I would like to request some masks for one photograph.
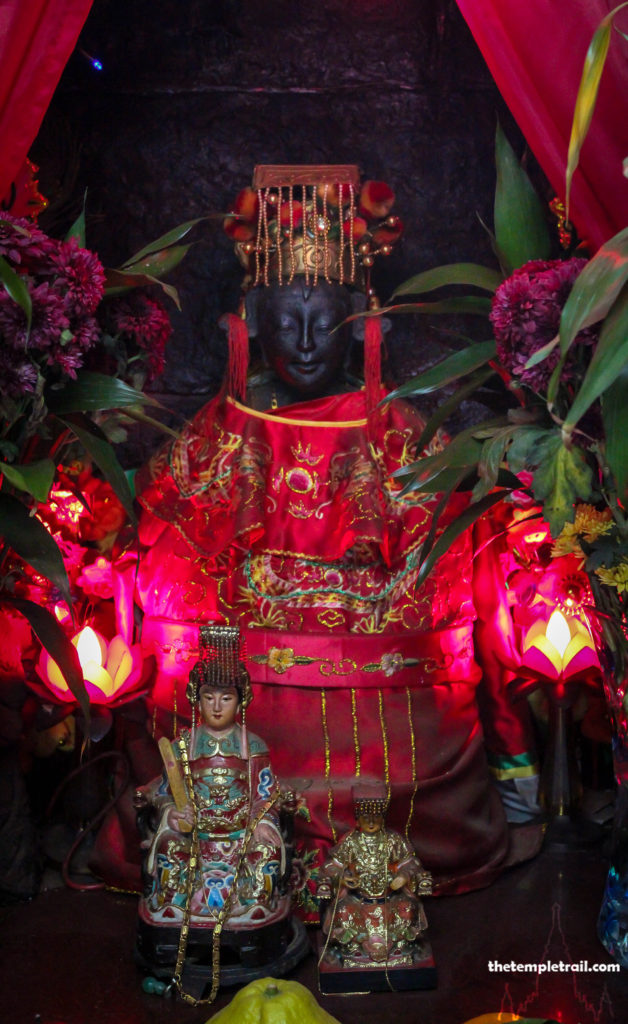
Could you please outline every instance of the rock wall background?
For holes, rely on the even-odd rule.
[[[184,220],[227,210],[238,190],[249,183],[255,163],[359,163],[365,178],[384,178],[397,192],[395,210],[406,222],[405,236],[388,262],[380,262],[374,278],[382,301],[405,278],[431,266],[461,260],[494,261],[480,218],[491,226],[494,183],[493,142],[497,116],[519,154],[526,149],[454,0],[160,0],[96,0],[31,153],[40,170],[40,188],[53,201],[41,225],[60,232],[72,222],[87,188],[88,242],[108,265],[116,265],[150,240]],[[237,307],[240,275],[233,251],[217,219],[195,229],[196,244],[171,278],[182,296],[182,313],[172,307],[173,334],[165,373],[157,388],[166,403],[187,415],[218,387],[226,357],[226,342],[216,323],[221,312]],[[441,322],[397,317],[388,341],[390,373],[400,381],[434,360],[446,341]],[[103,71],[94,71],[80,49],[101,59]],[[532,159],[533,173],[544,183]]]

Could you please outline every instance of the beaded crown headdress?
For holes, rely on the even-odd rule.
[[[252,698],[249,675],[246,666],[246,657],[245,646],[238,627],[213,623],[200,626],[199,633],[200,658],[192,668],[186,690],[186,695],[193,706],[198,702],[201,688],[207,686],[214,688],[236,688],[242,705],[245,709]]]
[[[358,166],[353,165],[260,165],[255,168],[252,187],[243,189],[237,196],[231,213],[224,221],[224,230],[236,243],[236,251],[247,272],[246,285],[253,286],[292,282],[295,276],[302,276],[315,286],[321,280],[354,286],[368,293],[370,288],[370,270],[377,255],[389,255],[402,233],[403,225],[399,217],[390,213],[395,199],[393,190],[384,182],[368,181],[361,185]]]
[[[385,815],[388,808],[389,800],[386,788],[384,784],[379,782],[358,784],[352,787],[352,795],[355,815],[358,817],[363,814],[378,814]]]
[[[313,286],[323,282],[347,285],[365,293],[369,309],[377,309],[378,301],[371,284],[370,271],[376,257],[389,255],[403,232],[403,222],[391,212],[396,196],[385,182],[368,180],[361,185],[357,165],[260,165],[255,168],[252,186],[239,192],[223,225],[226,233],[234,241],[237,255],[246,272],[243,283],[244,291],[257,286],[290,285],[297,275]],[[242,304],[240,315],[229,314],[224,318],[229,334],[229,393],[237,398],[245,399],[248,358],[248,337]],[[365,375],[367,407],[371,416],[379,400],[382,332],[380,318],[372,316],[365,321]]]

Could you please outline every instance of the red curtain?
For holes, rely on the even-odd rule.
[[[64,67],[73,50],[93,0],[3,0],[0,4],[0,198],[6,194],[19,171],[36,136]]]
[[[616,4],[603,0],[468,0],[457,1],[503,97],[557,195],[564,199],[568,144],[575,101],[588,45],[597,25]],[[628,223],[628,182],[622,172],[622,160],[628,156],[628,44],[617,32],[613,32],[594,116],[571,187],[570,216],[581,237],[590,243],[591,253]],[[628,31],[628,8],[617,16],[617,24],[624,32]]]

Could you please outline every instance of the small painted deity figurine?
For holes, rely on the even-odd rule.
[[[186,943],[212,942],[212,930],[222,933],[222,942],[228,944],[228,933],[238,933],[237,946],[254,947],[252,932],[275,924],[275,940],[280,943],[281,924],[290,917],[289,866],[281,830],[282,799],[265,743],[235,720],[250,700],[249,678],[240,653],[239,628],[211,625],[200,629],[201,658],[191,671],[187,695],[201,721],[194,716],[191,730],[184,730],[174,742],[160,740],[165,773],[137,792],[136,807],[153,818],[154,832],[144,845],[149,849],[144,868],[146,888],[139,907],[138,951],[149,966],[155,967],[155,950],[168,941],[166,929],[171,928],[170,948],[176,949],[180,931],[178,963]]]
[[[324,949],[321,965],[337,965],[344,968],[370,968],[413,966],[431,955],[423,936],[428,924],[419,895],[429,895],[432,890],[432,877],[423,868],[406,839],[398,833],[385,827],[385,818],[388,802],[384,784],[362,785],[353,787],[356,828],[347,834],[330,851],[322,870],[323,883],[318,895],[331,897],[323,917]],[[330,883],[325,894],[325,879]]]

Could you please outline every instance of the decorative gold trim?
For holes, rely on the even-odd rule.
[[[327,720],[326,695],[326,689],[321,689],[321,716],[324,741],[325,777],[328,787],[328,808],[327,813],[333,841],[335,846],[337,839],[336,830],[332,820],[333,802],[333,793],[330,782],[331,769],[330,756],[330,744]]]
[[[383,692],[381,688],[378,691],[378,697],[380,724],[382,733],[382,738],[384,761],[384,774],[387,793],[387,799],[390,800],[391,793],[390,780],[389,748],[388,743],[388,738],[384,713],[384,707]]]
[[[237,401],[230,396],[227,396],[227,402],[237,408],[249,415],[264,420],[292,425],[312,427],[331,428],[329,427],[338,428],[366,426],[367,422],[367,418],[351,421],[314,421],[288,418],[279,416],[253,409]]]
[[[406,822],[405,831],[406,838],[410,843],[409,836],[409,832],[414,810],[414,803],[418,787],[418,782],[416,768],[416,741],[412,716],[412,692],[410,687],[406,687],[408,718],[411,748],[411,762],[413,790],[410,801],[408,817]]]
[[[355,756],[355,776],[359,779],[361,772],[361,755],[358,730],[357,707],[357,700],[355,688],[351,688],[351,707],[353,730],[353,736]]]

